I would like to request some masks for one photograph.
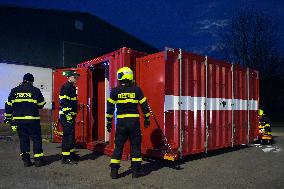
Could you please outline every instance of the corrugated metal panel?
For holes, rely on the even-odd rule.
[[[248,134],[251,142],[256,136],[257,132],[257,126],[258,82],[256,78],[257,72],[252,72],[248,81],[247,69],[214,59],[174,49],[166,49],[165,52],[158,53],[137,59],[137,70],[136,68],[137,81],[143,90],[156,117],[172,148],[182,156],[217,149],[223,148],[248,142]],[[163,152],[159,149],[162,146],[161,133],[157,128],[154,121],[152,119],[150,128],[146,129],[142,128],[143,138],[143,142],[142,147],[143,153],[150,155],[156,155]],[[253,105],[248,113],[247,104]],[[252,98],[248,98],[248,93],[251,93]],[[251,121],[248,123],[248,116]],[[247,84],[250,80],[250,86]]]
[[[232,124],[231,109],[232,90],[231,89],[232,80],[231,65],[221,61],[216,60],[209,58],[208,61],[208,90],[208,94],[207,98],[208,104],[208,115],[209,113],[208,119],[209,131],[208,150],[212,150],[227,147],[231,145],[231,140],[232,136],[231,129]]]
[[[233,85],[234,89],[233,91],[234,93],[234,98],[235,100],[234,105],[235,109],[234,114],[234,126],[235,124],[234,143],[237,144],[246,144],[247,142],[248,124],[247,103],[248,96],[247,95],[247,82],[246,69],[241,67],[237,65],[234,65],[234,75],[233,73],[234,81]]]

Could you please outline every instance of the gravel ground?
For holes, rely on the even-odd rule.
[[[83,149],[78,149],[81,159],[78,165],[62,165],[60,159],[60,144],[43,141],[44,152],[46,156],[47,165],[39,168],[33,166],[25,168],[19,156],[19,142],[16,136],[8,137],[0,137],[0,188],[50,188],[54,189],[61,188],[77,188],[81,189],[96,188],[109,188],[113,189],[120,188],[133,188],[137,189],[142,188],[196,188],[219,188],[254,188],[277,189],[284,188],[284,125],[273,129],[273,133],[275,141],[273,145],[257,145],[253,144],[248,147],[243,147],[236,149],[219,150],[204,156],[204,154],[187,157],[180,161],[174,163],[158,160],[148,160],[143,162],[143,166],[147,173],[147,176],[136,179],[132,179],[130,169],[130,161],[124,161],[120,170],[121,178],[114,180],[110,179],[108,166],[110,157]]]

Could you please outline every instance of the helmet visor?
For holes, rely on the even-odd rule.
[[[118,73],[117,76],[118,80],[121,80],[124,75],[124,73],[122,72],[120,73]]]

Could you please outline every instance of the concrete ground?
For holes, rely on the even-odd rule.
[[[124,161],[120,170],[121,178],[116,180],[110,179],[108,166],[110,158],[104,155],[96,153],[83,149],[78,149],[81,159],[78,165],[62,165],[60,161],[60,145],[44,141],[43,145],[48,165],[38,168],[33,166],[25,168],[19,156],[19,143],[16,136],[8,137],[10,136],[0,137],[0,188],[9,188],[13,189],[18,188],[50,188],[54,189],[61,188],[80,188],[84,189],[93,188],[109,188],[113,189],[120,188],[155,188],[159,189],[172,188],[192,188],[197,189],[202,188],[240,188],[277,189],[284,188],[284,125],[273,128],[274,141],[274,145],[257,145],[253,144],[248,147],[244,147],[236,149],[219,150],[207,155],[202,154],[188,157],[174,164],[174,163],[158,160],[150,160],[142,162],[147,174],[144,178],[132,179],[129,169],[130,162]]]

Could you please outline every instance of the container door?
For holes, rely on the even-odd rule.
[[[248,128],[248,122],[247,103],[248,95],[247,88],[248,90],[247,81],[247,72],[245,68],[242,68],[236,65],[234,67],[234,79],[233,83],[234,101],[234,116],[233,114],[234,120],[234,144],[237,145],[242,144],[246,144],[247,142]]]
[[[207,100],[209,113],[208,111],[209,118],[208,122],[209,130],[208,146],[208,150],[220,149],[226,147],[231,146],[232,134],[232,74],[231,65],[223,62],[214,60],[209,58],[208,65],[209,66],[208,71],[208,96]]]
[[[250,142],[256,140],[258,133],[258,114],[259,96],[259,79],[258,72],[255,70],[253,70],[249,69],[249,115],[250,129],[249,136]]]
[[[63,84],[67,82],[67,77],[62,75],[62,72],[66,70],[75,70],[78,74],[79,72],[80,76],[76,86],[78,98],[78,112],[75,123],[75,139],[76,143],[82,143],[86,142],[86,135],[90,109],[90,103],[88,87],[89,79],[89,70],[85,68],[73,68],[71,69],[66,68],[62,69],[58,69],[54,71],[53,76],[53,116],[54,120],[53,131],[53,141],[56,142],[61,142],[62,132],[62,128],[58,120],[59,116],[59,110],[60,106],[59,101],[59,93],[61,88]]]

